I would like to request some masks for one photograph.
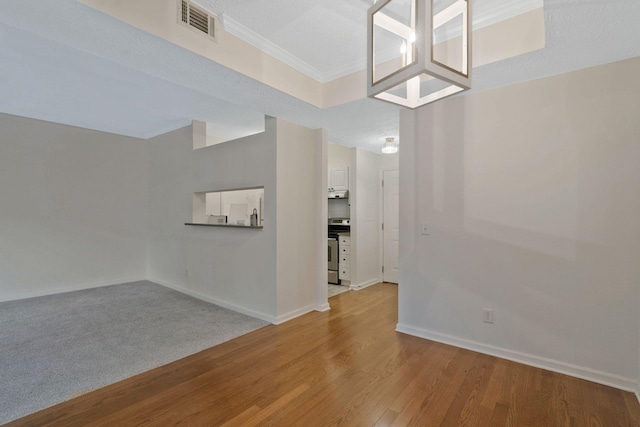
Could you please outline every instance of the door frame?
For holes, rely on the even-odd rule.
[[[399,171],[399,167],[397,168],[381,168],[379,174],[379,181],[380,185],[378,186],[379,196],[379,222],[378,226],[379,232],[379,266],[380,282],[383,282],[384,278],[384,275],[382,271],[382,267],[384,266],[384,232],[382,228],[382,225],[384,221],[384,189],[382,184],[384,177],[384,172],[393,171]]]

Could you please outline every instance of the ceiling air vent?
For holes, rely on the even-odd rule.
[[[201,34],[208,36],[215,39],[216,16],[210,14],[186,0],[181,0],[179,3],[179,19],[182,24],[185,25]]]

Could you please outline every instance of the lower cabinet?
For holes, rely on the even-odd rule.
[[[348,264],[346,265],[340,265],[339,270],[339,279],[344,280],[350,280],[351,276],[350,275],[350,268]]]
[[[351,281],[350,260],[350,235],[340,234],[339,237],[339,279]]]

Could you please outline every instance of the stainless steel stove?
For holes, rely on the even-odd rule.
[[[350,226],[350,218],[329,218],[328,223],[331,227],[331,225]]]

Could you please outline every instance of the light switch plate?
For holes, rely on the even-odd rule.
[[[421,225],[421,234],[424,235],[429,235],[429,229],[428,224],[424,223],[422,224]]]

